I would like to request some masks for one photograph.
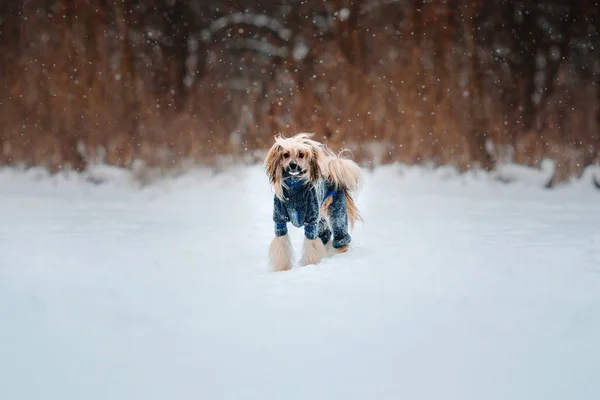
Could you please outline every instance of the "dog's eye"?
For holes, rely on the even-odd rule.
[[[305,154],[301,152],[298,154],[298,156],[300,159],[304,158]]]
[[[289,153],[285,153],[284,152],[283,157],[287,159],[288,157],[289,159],[290,154]]]

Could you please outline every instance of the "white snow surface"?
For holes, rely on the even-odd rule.
[[[600,194],[589,185],[574,185],[550,191],[524,183],[501,184],[486,175],[462,175],[393,166],[366,172],[365,186],[357,201],[365,219],[353,232],[352,250],[318,264],[282,273],[269,273],[266,253],[272,236],[272,193],[260,167],[239,168],[214,176],[208,171],[196,171],[143,188],[136,187],[124,173],[109,169],[103,174],[113,177],[103,184],[87,183],[82,176],[65,174],[51,177],[38,171],[0,170],[0,400],[258,399],[412,399],[506,400],[600,399]],[[303,231],[289,226],[299,259]]]

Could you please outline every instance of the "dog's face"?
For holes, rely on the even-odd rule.
[[[289,148],[285,147],[282,147],[281,152],[281,166],[283,170],[284,177],[289,176],[298,176],[306,174],[310,167],[309,161],[310,149],[294,147]]]
[[[319,164],[320,152],[320,148],[319,143],[310,139],[310,135],[306,134],[299,134],[291,138],[277,137],[266,158],[265,165],[270,181],[274,186],[276,194],[280,197],[283,179],[291,176],[306,179],[312,182],[316,182],[321,176],[321,172]]]

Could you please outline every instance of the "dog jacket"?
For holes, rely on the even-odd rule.
[[[314,186],[305,180],[287,176],[284,180],[283,191],[283,201],[274,195],[274,207],[273,218],[275,225],[275,236],[282,236],[288,233],[287,223],[291,222],[294,227],[303,227],[306,238],[313,240],[319,238],[327,245],[333,233],[333,247],[338,248],[350,243],[351,237],[348,232],[348,220],[345,193],[341,190],[335,190],[333,183],[328,180],[323,180]],[[319,215],[319,210],[324,201],[332,195],[332,203],[329,207],[329,223]]]

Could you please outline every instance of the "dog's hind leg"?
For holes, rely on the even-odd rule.
[[[338,190],[333,196],[332,202],[328,209],[330,225],[333,232],[333,237],[332,246],[337,252],[341,253],[347,251],[348,248],[351,241],[351,237],[348,231],[348,214],[345,194],[342,190]]]
[[[290,270],[292,266],[293,251],[291,241],[289,235],[287,234],[280,236],[276,236],[271,243],[269,251],[269,258],[272,269],[276,272]]]

